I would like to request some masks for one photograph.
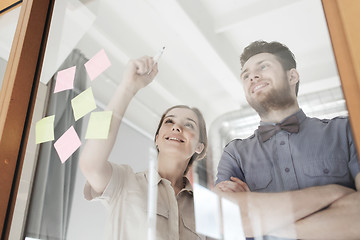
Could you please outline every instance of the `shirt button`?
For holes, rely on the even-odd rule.
[[[330,173],[328,172],[330,171],[326,168],[322,171],[326,174]]]
[[[285,172],[289,172],[291,170],[289,168],[285,168]]]
[[[280,145],[284,145],[285,143],[286,142],[282,141],[281,140]]]

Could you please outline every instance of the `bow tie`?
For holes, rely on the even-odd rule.
[[[284,130],[291,133],[297,133],[299,130],[299,123],[297,117],[294,115],[286,119],[281,123],[278,123],[274,125],[260,125],[258,128],[259,133],[263,142],[267,141],[269,139],[275,134],[281,130]]]

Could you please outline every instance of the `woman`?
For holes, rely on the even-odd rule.
[[[110,128],[108,140],[88,140],[81,154],[80,161],[80,167],[87,181],[84,191],[87,200],[98,199],[104,202],[110,209],[110,222],[107,229],[108,239],[147,239],[147,206],[148,172],[134,173],[130,166],[111,163],[107,160],[115,142],[117,133],[123,116],[130,101],[140,89],[148,85],[154,78],[158,71],[157,67],[152,58],[146,56],[139,59],[129,61],[120,84],[108,106],[108,110],[113,111],[113,117]],[[155,135],[155,143],[158,153],[158,174],[156,183],[158,187],[156,225],[157,223],[156,239],[205,239],[205,237],[198,235],[195,230],[193,197],[191,186],[185,175],[193,161],[201,159],[205,156],[207,145],[207,140],[205,122],[199,110],[181,105],[166,110],[162,117]]]

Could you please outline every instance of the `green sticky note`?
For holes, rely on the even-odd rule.
[[[35,136],[36,140],[36,144],[54,140],[54,125],[55,115],[54,115],[43,118],[36,123]]]
[[[104,139],[108,138],[109,131],[112,115],[112,111],[104,111],[100,112],[93,112],[91,113],[85,138],[86,139]]]
[[[96,109],[96,105],[95,101],[91,87],[90,87],[71,100],[71,104],[73,109],[75,121],[76,121],[84,116],[93,110]]]

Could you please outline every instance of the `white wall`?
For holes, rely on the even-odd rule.
[[[103,239],[103,232],[107,218],[106,208],[99,202],[89,202],[83,198],[83,188],[85,183],[85,179],[78,167],[71,213],[67,238],[69,240],[76,240],[80,239],[95,240]],[[147,137],[132,128],[128,124],[123,123],[120,128],[117,140],[113,150],[110,156],[110,161],[122,164],[129,164],[135,172],[147,169],[149,147],[153,147],[153,141]],[[87,126],[86,120],[83,126]]]

